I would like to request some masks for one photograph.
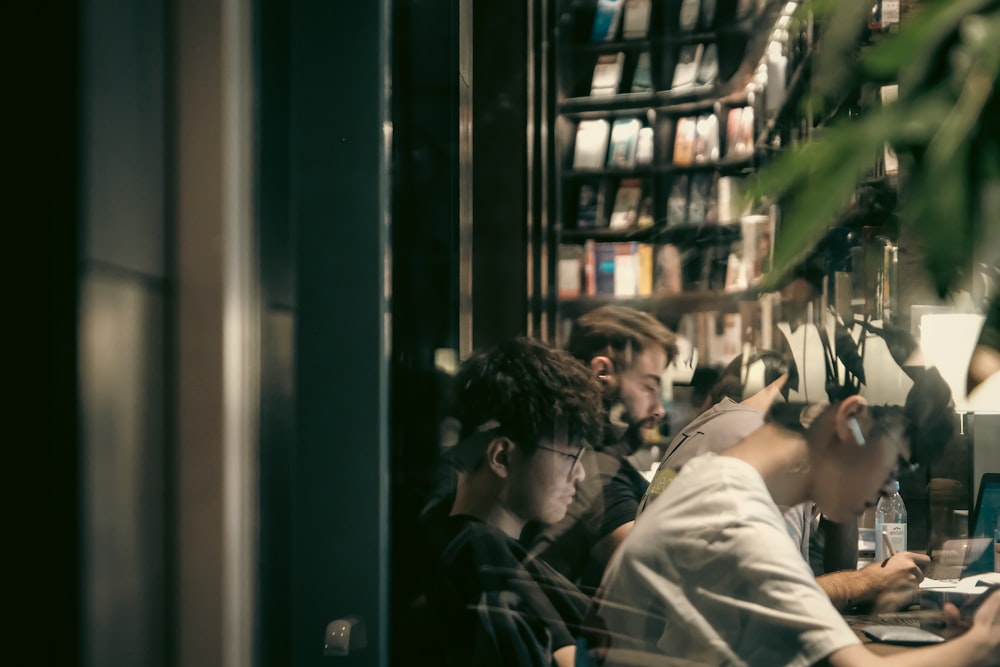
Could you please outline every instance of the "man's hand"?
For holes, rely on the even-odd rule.
[[[919,593],[919,584],[924,578],[924,573],[931,561],[930,557],[924,554],[909,552],[902,552],[894,555],[880,562],[872,563],[864,568],[865,574],[871,576],[875,592],[873,612],[878,613],[896,611],[907,607],[916,601]]]
[[[859,604],[871,604],[871,613],[877,613],[901,610],[917,600],[919,583],[924,579],[924,569],[930,564],[930,558],[924,554],[904,552],[857,570],[845,570],[822,575],[815,580],[828,595],[836,608],[842,611]]]

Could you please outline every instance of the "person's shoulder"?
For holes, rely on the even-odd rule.
[[[693,485],[706,493],[715,490],[729,490],[735,487],[760,487],[762,483],[761,475],[750,463],[735,457],[710,451],[698,455],[689,460],[681,469],[674,483],[681,481],[687,485]]]
[[[719,424],[726,423],[737,420],[741,421],[746,420],[763,422],[764,416],[761,411],[753,407],[738,403],[727,397],[715,404],[693,420],[682,430],[682,434],[705,428],[712,428]]]
[[[445,562],[476,561],[502,562],[520,559],[523,549],[517,542],[495,527],[473,518],[464,516],[450,516],[447,521],[445,531],[447,538],[441,556]]]
[[[469,516],[459,515],[451,515],[445,521],[445,531],[448,535],[450,544],[479,541],[506,543],[511,540],[507,535],[498,529],[482,521]]]
[[[737,402],[728,397],[723,399],[705,412],[713,418],[732,416],[753,416],[762,420],[764,416],[760,409],[740,402]]]

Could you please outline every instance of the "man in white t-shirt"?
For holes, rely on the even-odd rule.
[[[688,462],[655,503],[648,506],[607,568],[590,626],[604,629],[600,636],[605,665],[626,665],[653,661],[659,664],[708,665],[867,667],[873,665],[996,665],[1000,659],[1000,596],[990,595],[979,608],[968,631],[951,640],[893,656],[891,663],[869,651],[835,608],[787,532],[781,509],[812,501],[834,521],[847,520],[875,504],[900,474],[912,469],[915,452],[932,459],[934,443],[916,442],[921,429],[941,433],[928,419],[950,420],[954,413],[945,409],[923,414],[902,414],[902,409],[870,408],[855,394],[829,404],[803,433],[770,421],[721,454],[705,454]],[[957,620],[957,608],[947,605],[948,618]]]
[[[684,464],[701,454],[723,452],[765,424],[766,413],[781,394],[788,375],[783,373],[754,395],[738,403],[726,397],[697,417],[672,440],[640,504],[637,518],[662,493]],[[931,558],[925,554],[905,552],[861,569],[846,569],[822,574],[816,579],[837,609],[843,611],[855,605],[871,603],[875,611],[891,611],[907,604],[915,597]],[[808,563],[811,527],[816,517],[812,501],[782,509],[788,532],[804,560]]]

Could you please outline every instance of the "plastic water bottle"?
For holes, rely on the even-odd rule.
[[[907,550],[907,512],[902,498],[899,492],[899,482],[895,481],[895,492],[889,496],[881,498],[877,504],[875,514],[875,561],[881,561],[891,555],[887,549],[883,535],[887,536],[894,552],[899,553]]]

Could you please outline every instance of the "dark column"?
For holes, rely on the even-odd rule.
[[[528,197],[527,148],[528,2],[502,2],[473,4],[473,142],[473,347],[482,347],[525,332],[527,327],[527,225]]]
[[[361,615],[367,623],[369,647],[342,660],[344,665],[378,665],[383,663],[386,638],[388,553],[387,366],[385,279],[387,186],[383,144],[385,92],[383,2],[340,3],[323,0],[296,0],[290,4],[289,116],[290,208],[295,237],[297,318],[295,324],[296,446],[291,467],[291,664],[301,666],[329,664],[322,652],[326,622],[351,614]]]

